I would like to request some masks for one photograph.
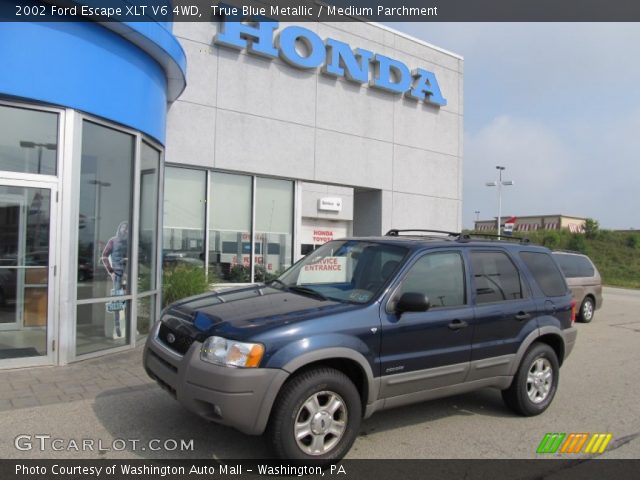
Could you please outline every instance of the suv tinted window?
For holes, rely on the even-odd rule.
[[[462,258],[458,252],[444,252],[427,254],[420,258],[411,268],[405,277],[399,291],[398,297],[406,292],[417,292],[426,294],[430,300],[431,308],[465,305],[465,278]]]
[[[520,256],[532,274],[535,280],[546,296],[561,296],[567,293],[567,287],[561,273],[552,259],[549,254],[538,252],[521,252]]]
[[[502,252],[471,252],[471,260],[473,271],[473,283],[476,294],[478,304],[518,299],[524,298],[524,291],[518,270],[506,254]]]
[[[594,276],[595,272],[593,265],[587,257],[581,255],[565,254],[553,254],[564,274],[567,278],[584,277],[590,277]]]

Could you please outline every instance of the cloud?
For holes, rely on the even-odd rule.
[[[636,45],[640,44],[640,23],[429,23],[397,24],[392,27],[464,56],[464,109],[465,121],[463,224],[470,227],[477,209],[485,219],[497,215],[497,191],[483,185],[496,177],[495,164],[507,165],[506,176],[516,182],[515,187],[505,187],[503,212],[517,214],[563,213],[596,218],[604,228],[640,228],[640,98],[637,85],[640,74],[640,63],[634,55]]]
[[[564,196],[564,185],[571,174],[571,165],[575,160],[574,153],[558,134],[544,125],[535,123],[522,118],[516,118],[504,115],[496,118],[485,127],[475,134],[468,134],[465,144],[463,207],[465,211],[464,225],[470,226],[475,210],[480,210],[482,219],[497,216],[497,189],[486,187],[485,182],[497,179],[496,165],[506,166],[502,179],[514,181],[515,185],[503,187],[503,215],[526,215],[564,213],[581,215],[578,207],[570,204]],[[564,206],[557,203],[561,199]]]
[[[627,116],[622,116],[605,130],[596,122],[590,122],[586,119],[576,123],[570,135],[559,131],[551,125],[524,118],[505,115],[497,117],[475,133],[467,133],[465,143],[463,205],[463,224],[468,227],[472,226],[475,210],[480,210],[482,219],[497,217],[497,192],[495,187],[486,187],[485,182],[497,179],[496,165],[506,166],[503,179],[513,180],[516,185],[503,188],[503,215],[563,214],[597,218],[605,228],[640,228],[640,195],[637,190],[640,179],[640,161],[634,161],[640,154],[640,110]]]

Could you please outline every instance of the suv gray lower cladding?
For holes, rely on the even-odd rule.
[[[369,404],[365,406],[364,418],[368,418],[376,411],[472,391],[482,387],[508,388],[521,360],[530,345],[543,335],[554,334],[562,338],[564,345],[564,359],[570,354],[575,342],[577,331],[575,327],[563,330],[547,326],[532,332],[522,343],[516,354],[479,360],[467,364],[449,365],[419,372],[373,377],[373,373],[362,355],[349,349],[335,348],[323,349],[298,358],[284,369],[243,369],[219,366],[203,362],[200,358],[201,343],[195,342],[183,357],[162,344],[157,338],[156,328],[148,338],[144,356],[144,364],[148,374],[188,409],[201,416],[217,423],[234,427],[247,434],[260,435],[265,430],[273,403],[282,386],[291,373],[307,364],[325,359],[348,358],[357,361],[363,369],[367,380]]]
[[[388,398],[380,398],[366,406],[365,418],[369,417],[376,411],[464,393],[487,387],[505,389],[509,387],[524,355],[532,344],[542,336],[551,334],[560,337],[564,345],[564,355],[559,359],[560,363],[570,355],[576,340],[577,329],[573,327],[562,330],[556,327],[546,326],[534,331],[523,341],[516,354],[478,360],[465,364],[449,365],[418,372],[391,375],[376,379],[380,384],[381,395]]]
[[[195,342],[184,356],[174,353],[159,342],[153,333],[147,339],[143,362],[147,373],[189,410],[207,419],[224,425],[228,425],[248,434],[259,435],[264,432],[274,400],[289,374],[285,370],[264,368],[244,369],[219,366],[205,362],[200,359],[201,343]]]

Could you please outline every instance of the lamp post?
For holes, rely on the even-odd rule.
[[[37,149],[38,151],[38,166],[37,173],[39,174],[41,173],[42,159],[42,155],[43,149],[52,150],[57,150],[57,144],[51,143],[40,143],[29,141],[20,141],[20,147],[24,148]]]
[[[497,166],[495,167],[499,172],[499,176],[497,181],[486,182],[486,186],[492,187],[497,186],[498,188],[498,216],[497,221],[498,235],[498,239],[500,239],[501,233],[501,194],[503,186],[513,186],[515,182],[508,180],[502,181],[502,172],[507,168],[503,166]]]
[[[88,181],[89,184],[96,186],[96,200],[94,206],[94,237],[95,235],[94,244],[94,262],[99,262],[96,265],[100,264],[98,258],[101,253],[99,250],[98,246],[100,239],[100,224],[98,218],[100,213],[101,195],[101,191],[103,187],[107,187],[112,186],[110,182],[101,181],[96,179],[93,179]]]

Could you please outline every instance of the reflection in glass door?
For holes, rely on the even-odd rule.
[[[51,194],[51,189],[0,185],[0,360],[14,358],[41,357],[48,355],[47,338],[49,299],[49,270]]]

